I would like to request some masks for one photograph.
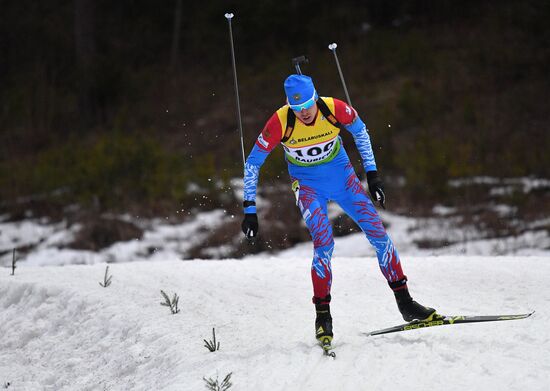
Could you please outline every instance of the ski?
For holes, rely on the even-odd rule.
[[[439,326],[467,323],[502,321],[524,319],[529,317],[536,311],[530,312],[532,313],[509,315],[492,315],[470,316],[444,316],[436,317],[430,320],[422,321],[414,321],[383,329],[372,331],[363,335],[370,336],[392,333],[425,328]]]

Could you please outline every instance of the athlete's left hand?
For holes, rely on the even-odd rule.
[[[367,174],[367,179],[369,191],[373,200],[378,201],[381,207],[385,210],[385,198],[384,187],[383,183],[381,179],[378,175],[377,171],[368,171]]]
[[[259,227],[257,215],[256,213],[246,213],[243,221],[241,227],[243,232],[248,240],[253,240],[257,237]]]

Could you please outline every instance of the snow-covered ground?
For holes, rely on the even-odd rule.
[[[187,259],[186,252],[206,239],[211,231],[240,216],[235,216],[222,209],[199,213],[188,221],[178,224],[173,224],[160,220],[142,221],[136,220],[144,230],[142,239],[116,243],[98,252],[66,248],[79,226],[66,227],[64,223],[49,224],[47,220],[26,220],[18,222],[0,222],[0,260],[0,266],[10,265],[12,260],[12,248],[25,247],[31,248],[27,254],[18,254],[18,259],[27,265],[56,265],[110,263],[138,261],[159,261]],[[520,235],[498,238],[485,238],[483,233],[473,228],[458,228],[457,217],[448,217],[412,218],[384,211],[379,212],[388,227],[388,231],[398,250],[402,255],[421,256],[448,255],[525,255],[550,256],[550,232],[545,228],[548,224],[548,217],[530,223],[530,229]],[[361,232],[343,237],[336,238],[336,256],[371,256],[375,253]],[[211,253],[213,258],[226,258],[235,244],[245,239],[239,234],[232,242],[220,247],[205,249],[204,253]],[[302,256],[310,256],[312,252],[311,242],[305,242],[290,250],[279,252],[276,256],[285,257],[290,253],[298,253]],[[431,240],[450,244],[437,248],[420,248],[417,243],[423,240]],[[335,218],[341,211],[338,206],[331,204],[329,211]],[[260,257],[271,256],[262,253]],[[440,208],[434,208],[441,214]]]
[[[471,257],[451,256],[402,258],[414,297],[446,314],[510,314],[537,311],[532,317],[525,320],[469,325],[459,325],[412,331],[375,337],[365,337],[362,333],[402,322],[391,293],[379,271],[375,257],[343,256],[343,249],[333,261],[334,280],[332,310],[334,321],[336,360],[324,357],[314,338],[314,312],[311,302],[310,255],[287,252],[284,257],[257,257],[244,260],[141,262],[111,264],[112,285],[104,289],[97,283],[103,279],[106,264],[38,267],[21,264],[13,277],[10,269],[0,269],[0,388],[4,385],[10,390],[206,390],[203,377],[221,380],[232,371],[233,390],[377,390],[398,389],[415,390],[434,389],[457,390],[547,390],[550,379],[550,297],[548,283],[550,264],[548,257]],[[172,315],[167,307],[161,306],[161,289],[170,295],[179,294],[180,313]],[[221,350],[211,353],[204,346],[203,339],[211,340],[214,326]]]
[[[550,262],[550,233],[544,229],[528,231],[520,235],[501,238],[483,238],[482,233],[474,230],[460,229],[453,225],[453,219],[424,218],[411,218],[383,211],[378,211],[384,221],[388,226],[387,230],[401,255],[412,256],[467,255],[475,256],[480,255],[506,255],[547,256]],[[335,238],[335,256],[374,256],[375,252],[363,233],[356,233],[341,237]],[[273,256],[284,258],[296,253],[302,256],[311,256],[313,249],[311,242],[301,243],[290,249],[279,252]],[[453,242],[458,239],[459,243],[450,244],[439,248],[420,249],[416,241],[430,238],[432,240]],[[260,254],[263,258],[266,254]]]
[[[222,210],[199,213],[179,225],[160,220],[126,219],[144,230],[142,239],[116,243],[98,252],[67,249],[80,227],[34,219],[7,223],[8,216],[0,216],[0,386],[12,390],[206,390],[204,377],[221,380],[232,372],[233,390],[366,390],[443,388],[447,390],[550,390],[550,330],[550,292],[547,281],[550,273],[550,235],[547,215],[522,224],[518,236],[491,238],[473,227],[457,229],[460,217],[450,208],[435,206],[431,218],[414,218],[380,211],[402,259],[413,297],[445,314],[510,314],[537,311],[530,319],[486,324],[458,325],[367,338],[362,333],[402,322],[391,293],[378,269],[372,247],[361,233],[336,238],[333,266],[334,274],[332,312],[334,318],[336,361],[323,356],[314,339],[314,314],[311,298],[310,265],[313,245],[309,242],[272,254],[256,254],[243,259],[182,261],[187,251],[202,243],[213,230],[238,217]],[[508,194],[520,184],[524,192],[548,187],[548,181],[496,181],[491,178],[477,178],[473,183],[493,185],[495,194]],[[160,290],[179,295],[180,313],[173,315],[162,305]],[[205,249],[217,259],[228,255],[233,245],[244,239],[239,235],[228,246]],[[213,326],[222,349],[212,353],[205,348],[203,339],[210,340]],[[13,247],[23,249],[14,277],[10,275]],[[494,204],[494,209],[505,220],[511,213],[510,206]],[[100,287],[108,262],[113,281],[110,287]],[[422,241],[448,244],[439,248],[421,248]],[[341,211],[332,205],[328,211],[334,219]],[[466,185],[458,180],[452,187]]]
[[[78,225],[67,228],[65,223],[50,224],[47,220],[27,220],[15,222],[0,222],[0,253],[5,253],[0,258],[0,266],[11,264],[12,254],[10,250],[16,247],[33,247],[22,259],[23,264],[35,266],[82,264],[92,264],[106,262],[127,262],[145,260],[179,260],[186,251],[198,244],[207,237],[209,232],[235,217],[219,209],[200,213],[184,223],[178,224],[171,224],[159,219],[146,221],[142,219],[133,221],[144,229],[143,239],[116,243],[101,251],[76,250],[65,247],[72,239],[76,230],[80,229]]]
[[[433,206],[432,216],[422,218],[400,215],[383,210],[379,211],[398,250],[402,255],[421,256],[448,255],[519,255],[550,256],[550,217],[541,212],[537,217],[521,222],[515,215],[517,207],[507,205],[501,197],[516,194],[526,195],[534,191],[542,193],[550,190],[550,179],[531,177],[507,178],[483,177],[470,177],[448,181],[452,189],[467,186],[487,186],[483,191],[492,194],[493,201],[483,204],[483,208],[494,211],[499,218],[510,224],[509,236],[496,236],[490,232],[484,232],[480,223],[462,224],[463,217],[457,209],[438,205]],[[147,219],[129,216],[110,216],[131,223],[143,230],[144,234],[141,239],[118,242],[97,252],[71,249],[69,245],[82,226],[78,224],[69,226],[67,222],[50,223],[47,219],[27,219],[22,221],[8,222],[9,215],[0,215],[0,266],[11,265],[13,249],[22,249],[17,254],[18,259],[28,265],[54,265],[87,264],[158,260],[177,260],[195,258],[188,254],[191,249],[207,244],[209,234],[223,225],[242,218],[222,209],[203,212],[175,211],[189,218],[175,225],[166,219]],[[375,254],[362,233],[336,239],[336,254],[343,256],[370,256]],[[227,242],[216,247],[205,247],[201,253],[214,259],[230,257],[243,239],[240,233],[236,237],[228,238]],[[233,191],[236,199],[243,199],[242,178],[234,178],[225,191]],[[311,254],[311,243],[304,243],[289,251],[305,256]],[[344,212],[332,202],[329,206],[329,216],[333,219]],[[272,205],[269,200],[259,195],[257,200],[264,210]],[[394,183],[404,182],[403,178],[391,178]],[[278,256],[286,257],[289,252],[283,251]],[[192,190],[200,193],[200,187]]]

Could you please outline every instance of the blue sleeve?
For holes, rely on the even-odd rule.
[[[263,150],[256,144],[255,144],[246,161],[244,168],[244,174],[243,201],[255,201],[260,169],[269,154],[269,151]],[[256,207],[255,205],[249,206],[244,209],[244,213],[256,213]]]
[[[357,148],[359,152],[366,172],[373,171],[377,170],[374,154],[371,143],[367,128],[364,122],[357,116],[354,121],[350,124],[345,126],[347,130],[351,133],[354,139]]]

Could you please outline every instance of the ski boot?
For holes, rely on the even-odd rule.
[[[316,337],[322,347],[326,351],[332,349],[331,344],[333,338],[332,323],[332,317],[331,317],[329,304],[316,304],[316,319],[315,321]]]
[[[409,293],[406,283],[407,279],[404,279],[390,284],[393,290],[396,285],[400,287],[396,290],[393,291],[396,299],[397,305],[400,312],[406,322],[416,321],[430,321],[442,317],[437,314],[435,309],[428,307],[422,305],[413,300]]]

